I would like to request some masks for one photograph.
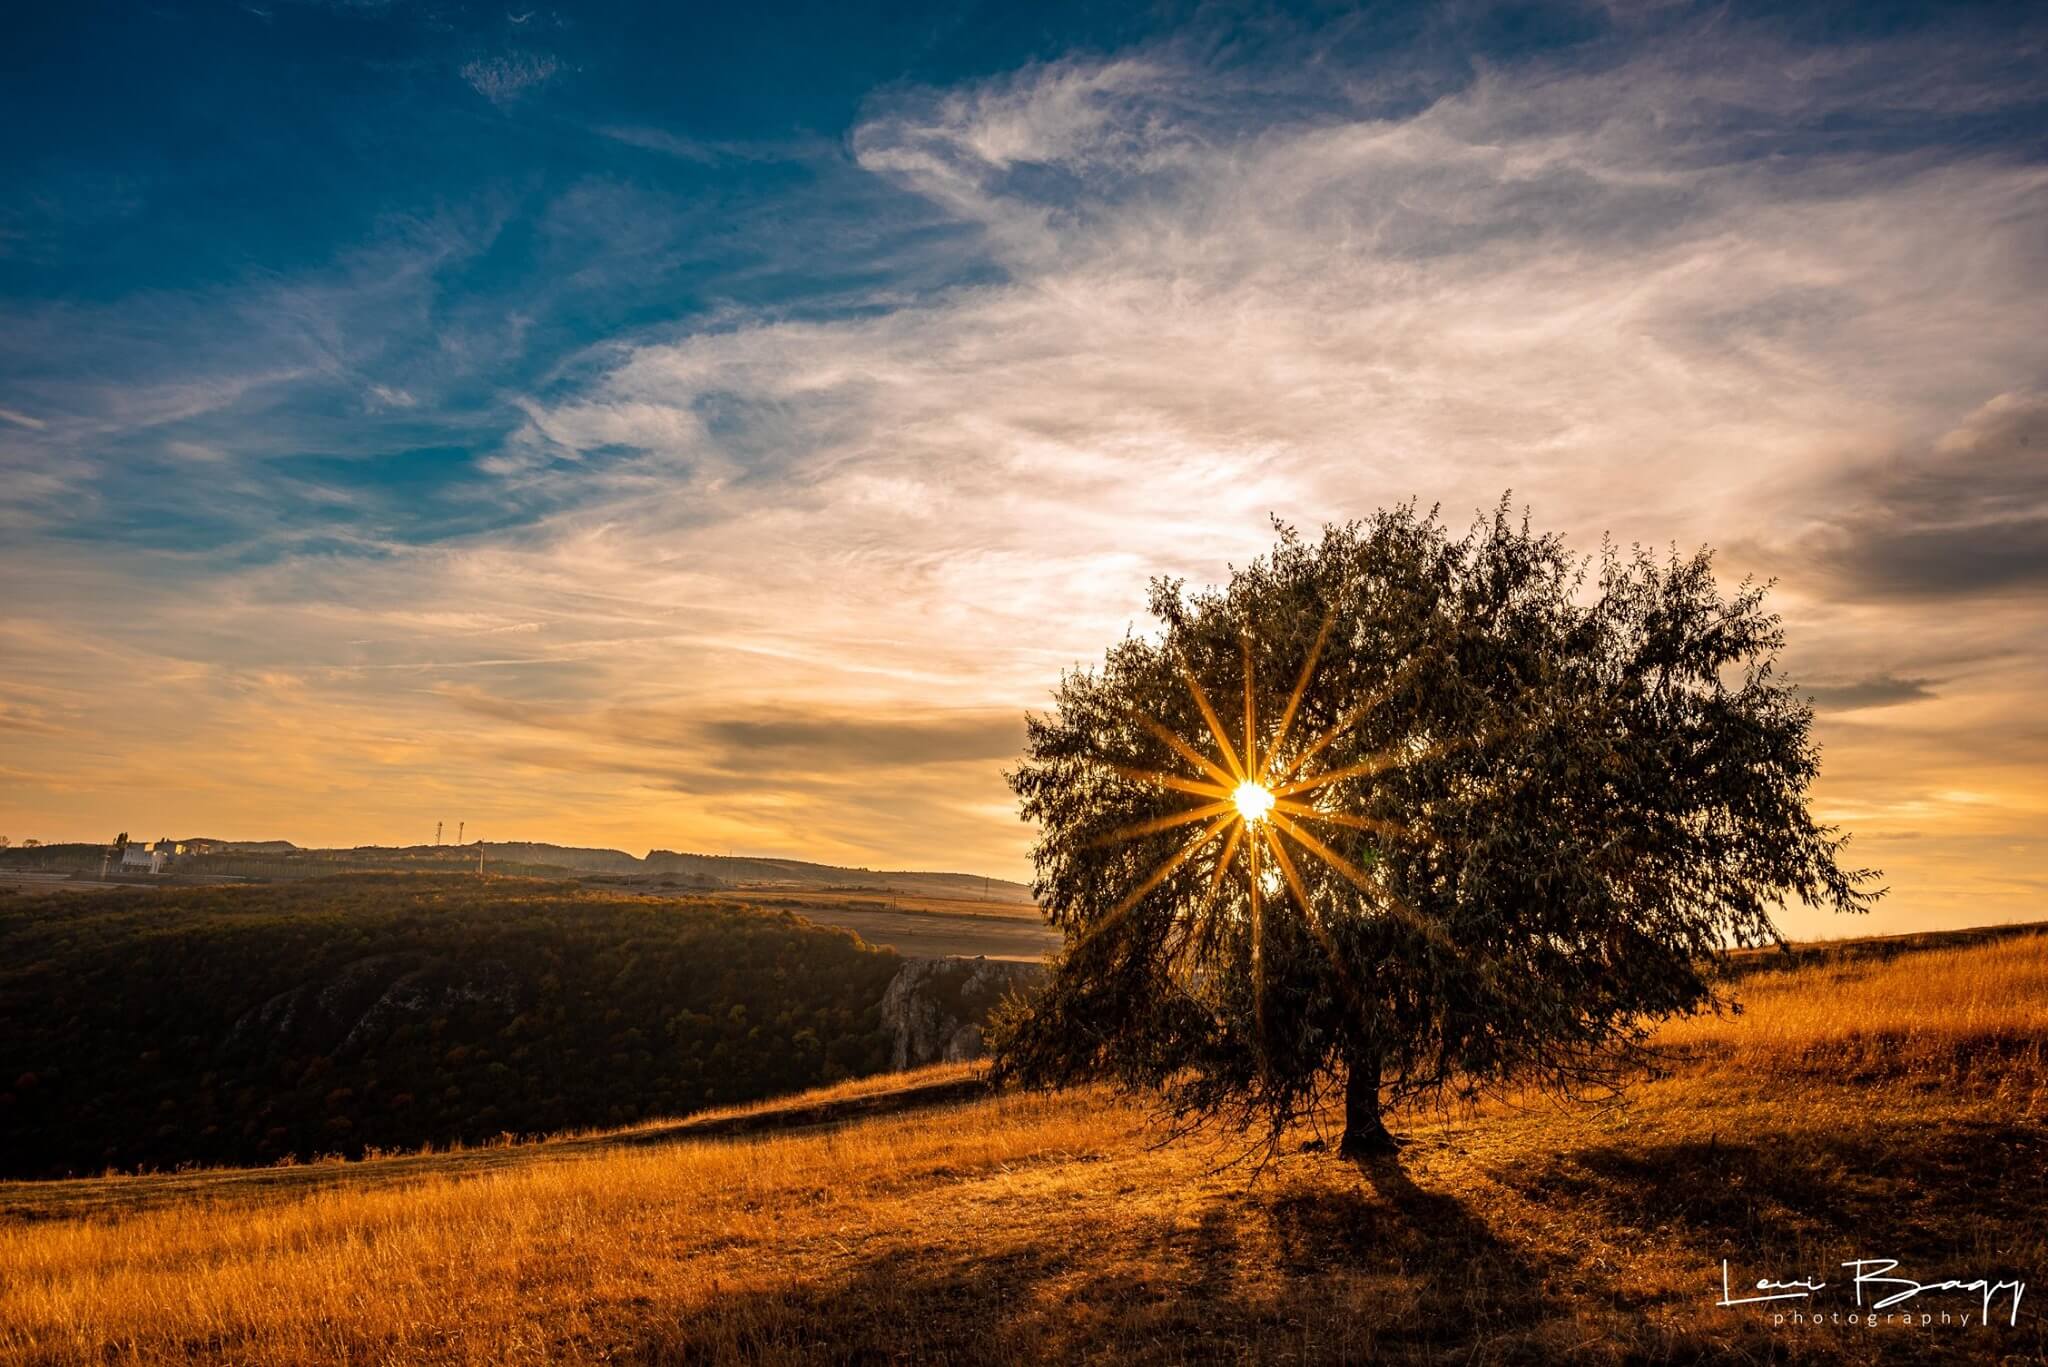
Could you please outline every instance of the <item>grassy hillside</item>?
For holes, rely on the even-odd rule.
[[[193,1163],[258,1163],[623,1123],[818,1085],[882,1069],[888,1052],[877,1009],[898,957],[790,915],[702,897],[684,901],[628,897],[555,882],[357,874],[278,885],[0,900],[0,1175],[39,1175]]]
[[[981,957],[1017,961],[1040,961],[1058,950],[1063,938],[1034,905],[933,896],[779,891],[720,894],[751,905],[790,910],[815,923],[850,929],[869,944],[890,946],[907,957]]]
[[[1166,1143],[1142,1109],[1100,1093],[958,1099],[963,1070],[863,1083],[723,1117],[513,1148],[287,1170],[0,1186],[0,1357],[21,1361],[423,1362],[937,1360],[1772,1361],[2041,1361],[2048,1338],[2035,1292],[1994,1326],[1773,1324],[1772,1307],[1718,1307],[1724,1257],[1736,1278],[1823,1278],[1825,1312],[1852,1310],[1840,1262],[1887,1256],[1921,1279],[2048,1273],[2047,936],[1806,965],[1751,984],[1745,1013],[1671,1028],[1677,1068],[1612,1110],[1561,1110],[1532,1099],[1404,1120],[1412,1142],[1398,1159],[1356,1167],[1319,1148],[1304,1126],[1262,1172],[1230,1165],[1224,1140]],[[1947,1292],[1912,1303],[1929,1314],[1978,1310],[1977,1296]]]

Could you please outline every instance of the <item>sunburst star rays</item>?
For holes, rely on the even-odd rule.
[[[1111,764],[1105,767],[1130,782],[1161,787],[1203,800],[1180,810],[1124,825],[1096,838],[1091,844],[1113,844],[1201,823],[1193,833],[1123,895],[1084,937],[1083,944],[1098,938],[1220,838],[1224,840],[1201,895],[1177,920],[1185,922],[1175,960],[1185,959],[1202,935],[1198,924],[1212,915],[1225,878],[1240,869],[1245,881],[1254,996],[1263,1008],[1265,917],[1269,891],[1264,885],[1267,861],[1299,908],[1312,935],[1353,993],[1337,947],[1294,856],[1311,856],[1338,874],[1389,916],[1420,921],[1392,891],[1308,829],[1304,823],[1326,824],[1397,840],[1409,831],[1402,823],[1343,811],[1327,801],[1338,782],[1369,778],[1439,752],[1428,746],[1386,751],[1336,768],[1307,772],[1313,760],[1391,696],[1391,688],[1375,689],[1289,759],[1289,739],[1333,628],[1333,616],[1326,615],[1263,751],[1257,716],[1254,643],[1249,633],[1239,637],[1244,673],[1241,751],[1232,738],[1185,653],[1176,653],[1175,662],[1214,747],[1214,757],[1133,705],[1130,718],[1198,774]]]

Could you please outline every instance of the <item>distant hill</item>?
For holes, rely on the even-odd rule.
[[[1762,974],[1795,972],[1817,967],[1849,969],[1887,962],[1902,955],[1938,950],[1958,950],[2014,939],[2048,935],[2048,920],[1985,926],[1799,942],[1731,951],[1721,973],[1731,980]]]
[[[715,856],[655,850],[650,852],[643,864],[647,871],[710,878],[728,886],[780,886],[839,890],[872,889],[908,894],[978,898],[1029,904],[1033,899],[1028,885],[963,873],[875,870],[841,867],[790,859]]]
[[[202,875],[278,879],[336,872],[337,864],[350,870],[453,871],[475,867],[480,850],[489,870],[531,876],[590,875],[707,890],[751,888],[814,891],[863,891],[987,900],[1027,905],[1033,901],[1029,888],[1017,882],[964,873],[852,868],[792,859],[723,856],[652,849],[643,859],[615,849],[565,846],[544,842],[469,842],[463,845],[372,846],[326,849],[300,847],[283,840],[233,840],[199,837],[180,842],[197,852],[178,866],[181,871]],[[105,845],[71,844],[0,852],[0,867],[60,869],[87,873],[100,867]]]
[[[643,859],[612,849],[562,846],[543,842],[481,842],[487,862],[686,883],[691,886],[711,889],[778,888],[809,890],[863,890],[996,900],[1028,904],[1033,900],[1024,884],[972,874],[852,868],[792,859],[712,855],[652,849]],[[446,852],[450,847],[417,847],[402,853]],[[358,858],[373,852],[374,846],[350,852]],[[476,843],[461,848],[476,851]]]

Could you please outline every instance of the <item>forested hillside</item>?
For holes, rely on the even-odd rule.
[[[353,875],[266,886],[0,899],[0,1171],[22,1177],[199,1163],[249,1164],[622,1123],[799,1089],[882,1069],[888,1054],[877,1006],[899,960],[846,933],[732,903],[631,898],[556,882],[397,875]]]

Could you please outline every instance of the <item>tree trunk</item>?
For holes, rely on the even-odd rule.
[[[1390,1154],[1397,1150],[1398,1142],[1385,1127],[1380,1110],[1381,1056],[1376,1050],[1358,1050],[1349,1059],[1346,1092],[1346,1126],[1339,1152],[1344,1157],[1372,1156]]]

